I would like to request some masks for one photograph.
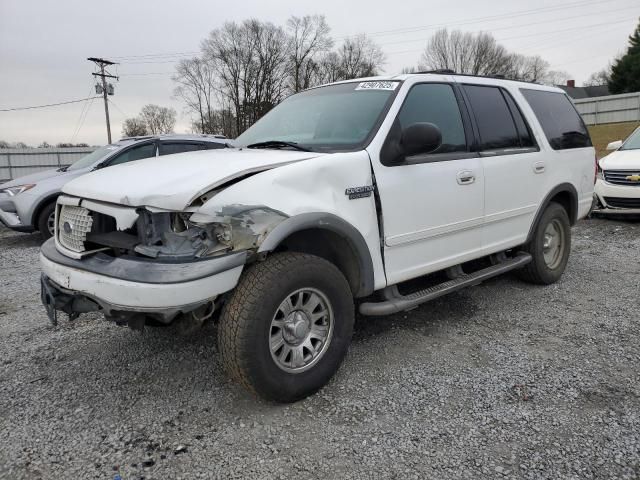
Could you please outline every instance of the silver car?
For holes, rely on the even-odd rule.
[[[212,135],[171,135],[151,136],[124,138],[115,143],[101,147],[67,167],[40,172],[15,179],[0,185],[0,221],[7,227],[17,231],[26,232],[39,231],[45,239],[52,237],[54,230],[55,202],[64,184],[77,177],[94,170],[146,158],[190,151],[231,147],[231,141],[222,136]]]

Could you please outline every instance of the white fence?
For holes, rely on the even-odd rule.
[[[58,168],[69,165],[82,157],[95,150],[95,147],[71,147],[69,148],[37,148],[15,149],[0,149],[0,181],[12,179],[33,173],[54,168]]]
[[[577,109],[582,116],[587,125],[594,125],[612,123],[636,121],[640,121],[640,91],[635,93],[623,94],[574,100]]]

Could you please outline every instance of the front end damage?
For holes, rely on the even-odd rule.
[[[288,217],[281,212],[259,205],[232,205],[221,207],[213,215],[201,213],[194,207],[182,212],[173,212],[150,208],[128,208],[70,197],[59,197],[55,237],[44,244],[41,250],[42,279],[41,284],[41,297],[50,319],[56,325],[58,312],[66,313],[71,320],[83,313],[99,312],[119,324],[141,330],[145,324],[161,325],[178,324],[188,331],[196,327],[212,316],[224,299],[224,294],[235,287],[245,264],[256,259],[258,248],[269,233]]]

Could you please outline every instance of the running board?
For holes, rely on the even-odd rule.
[[[442,283],[435,286],[406,295],[400,294],[396,285],[385,288],[384,293],[386,300],[381,302],[365,302],[360,305],[359,310],[362,315],[373,316],[387,315],[411,309],[419,305],[463,288],[479,284],[488,279],[522,267],[529,263],[532,259],[530,254],[522,252],[515,257],[504,260],[499,263],[470,274],[464,274],[457,278]]]

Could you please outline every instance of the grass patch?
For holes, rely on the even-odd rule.
[[[607,144],[613,141],[626,139],[640,124],[640,122],[631,122],[615,123],[587,126],[592,140],[597,153],[598,158],[601,158],[607,154],[606,148]]]

